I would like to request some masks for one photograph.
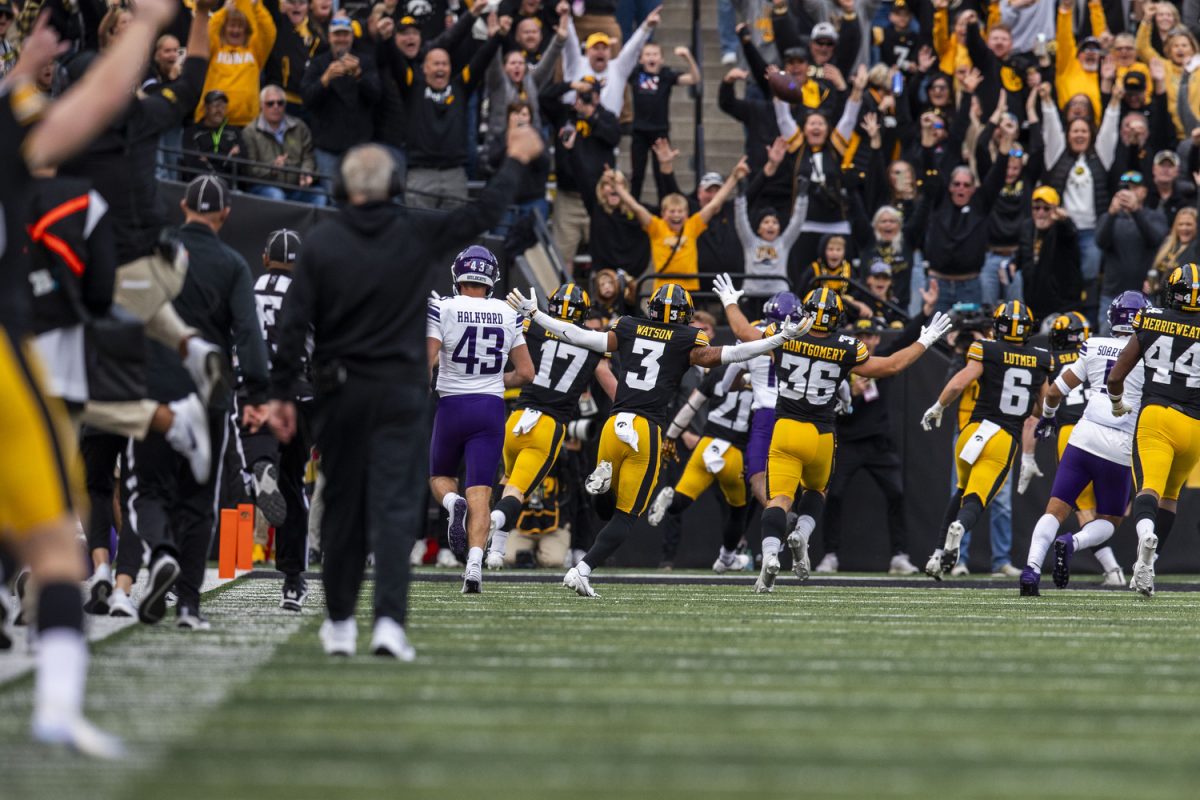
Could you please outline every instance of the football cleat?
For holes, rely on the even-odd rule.
[[[586,480],[585,484],[585,488],[588,493],[594,495],[598,495],[603,494],[609,491],[611,485],[612,471],[612,464],[608,461],[600,461]]]
[[[110,606],[110,598],[113,592],[113,585],[111,575],[111,568],[109,564],[102,564],[96,568],[89,585],[89,598],[84,604],[84,611],[89,614],[98,615],[108,615]]]
[[[759,577],[757,579],[754,588],[755,594],[772,593],[774,589],[774,585],[780,568],[780,563],[777,555],[764,555]]]
[[[1027,566],[1021,573],[1020,582],[1019,595],[1023,597],[1028,596],[1040,596],[1039,586],[1040,578],[1040,574],[1032,568]]]
[[[504,556],[502,553],[495,551],[488,551],[485,560],[485,565],[488,570],[501,570],[505,567]]]
[[[958,563],[950,570],[949,574],[953,577],[961,577],[969,575],[970,571],[968,567],[965,563]]]
[[[436,566],[446,568],[457,568],[463,565],[449,548],[442,548],[438,550],[435,562]]]
[[[13,623],[16,616],[16,600],[8,590],[6,586],[0,585],[0,651],[10,650],[14,643],[14,636]]]
[[[327,619],[322,623],[318,635],[325,653],[331,656],[341,656],[350,657],[355,654],[356,646],[357,628],[355,620],[352,616],[351,618],[337,622]]]
[[[748,568],[751,563],[751,556],[741,553],[734,553],[728,563],[719,556],[712,566],[713,572],[719,575],[724,574],[729,571],[742,571]]]
[[[1147,597],[1154,597],[1154,580],[1155,574],[1153,566],[1144,564],[1140,561],[1135,563],[1133,570],[1133,575],[1128,587]]]
[[[179,562],[169,554],[162,554],[151,566],[147,591],[141,600],[138,611],[139,620],[145,624],[156,624],[166,615],[167,595],[180,573]]]
[[[888,574],[894,576],[905,576],[918,574],[920,571],[911,561],[909,557],[906,553],[900,553],[892,557],[889,566]],[[818,572],[820,572],[820,567],[818,566]]]
[[[1064,534],[1057,537],[1054,542],[1054,565],[1052,574],[1054,583],[1057,588],[1062,589],[1069,585],[1070,575],[1070,560],[1073,555],[1075,548],[1072,534]]]
[[[811,566],[808,551],[808,541],[797,532],[793,531],[787,538],[787,543],[793,558],[793,564],[792,571],[802,583],[809,578]]]
[[[264,458],[253,465],[253,479],[255,491],[255,505],[262,512],[268,523],[272,526],[278,527],[283,525],[287,516],[287,505],[278,483],[278,472],[274,464]]]
[[[647,520],[651,526],[658,526],[662,521],[671,505],[675,493],[673,487],[665,487],[658,494],[654,500],[647,516]]]
[[[427,551],[427,544],[426,540],[422,538],[418,538],[414,543],[413,548],[410,554],[410,566],[421,566],[424,562],[424,558]],[[310,556],[310,562],[312,561]]]
[[[476,563],[469,563],[464,572],[464,579],[461,594],[481,594],[482,573],[480,564]]]
[[[121,739],[96,727],[81,716],[77,716],[71,719],[60,721],[50,721],[35,719],[32,728],[32,736],[36,741],[53,746],[63,746],[82,755],[101,760],[119,760],[127,754]]]
[[[1123,570],[1119,567],[1105,573],[1103,578],[1099,585],[1105,587],[1117,587],[1124,588],[1127,584]]]
[[[991,577],[996,578],[1008,578],[1019,577],[1023,572],[1010,563],[1006,563],[996,569],[991,573]]]
[[[177,609],[177,618],[176,627],[183,630],[196,630],[205,631],[211,629],[211,624],[208,619],[201,614],[198,609],[194,609],[187,606],[179,606]]]
[[[31,572],[28,568],[24,568],[18,573],[13,586],[17,601],[16,608],[16,616],[13,622],[14,626],[25,626],[28,622],[26,615],[27,601],[30,590]]]
[[[109,602],[109,607],[108,616],[116,618],[132,618],[137,616],[137,610],[134,606],[130,597],[123,589],[115,588]]]
[[[467,532],[465,527],[468,507],[467,502],[464,498],[458,497],[454,502],[453,510],[449,518],[447,533],[449,548],[459,559],[466,554],[468,545]]]
[[[599,596],[590,585],[590,581],[588,577],[581,574],[578,569],[573,567],[565,575],[563,581],[563,586],[573,590],[581,597],[598,598]]]
[[[303,604],[307,596],[307,585],[302,575],[286,576],[282,588],[280,605],[281,609],[298,613],[302,610]]]
[[[813,572],[819,574],[837,574],[839,567],[839,562],[836,553],[829,552],[825,554]]]
[[[377,656],[391,657],[403,662],[412,662],[416,656],[415,650],[408,641],[403,627],[393,619],[386,617],[380,617],[376,621],[370,646],[371,653]]]
[[[953,575],[953,568],[957,565],[960,545],[965,532],[964,527],[959,521],[955,520],[948,528],[941,558],[943,572],[949,571]]]
[[[940,550],[935,550],[928,560],[925,566],[925,573],[930,577],[937,581],[942,581],[942,554]]]
[[[229,393],[233,388],[232,373],[228,358],[220,347],[194,336],[186,340],[187,354],[183,359],[183,363],[198,391],[198,398],[204,406],[208,406],[214,396],[220,397]]]

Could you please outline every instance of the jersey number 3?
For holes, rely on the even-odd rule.
[[[626,382],[629,387],[640,390],[648,391],[655,388],[660,372],[660,360],[665,350],[665,342],[637,338],[632,345],[632,353],[636,355],[642,355],[639,366],[636,371],[632,369],[626,372]]]

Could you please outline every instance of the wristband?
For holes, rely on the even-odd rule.
[[[1065,396],[1069,395],[1072,391],[1071,387],[1066,384],[1064,377],[1061,375],[1056,378],[1053,385]]]

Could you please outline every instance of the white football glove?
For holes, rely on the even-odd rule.
[[[538,309],[535,291],[530,286],[530,295],[527,299],[518,289],[513,289],[507,296],[506,301],[518,314],[526,318],[531,318]]]
[[[738,301],[744,293],[742,290],[736,289],[728,273],[724,273],[714,278],[713,285],[714,290],[721,302],[723,306],[736,305]]]
[[[918,342],[928,349],[945,335],[952,328],[952,320],[947,314],[940,312],[936,312],[927,325],[922,327],[920,336]]]
[[[847,380],[838,385],[836,412],[839,414],[848,415],[853,413],[852,394],[850,384]]]
[[[943,413],[946,407],[939,402],[935,401],[934,405],[925,411],[921,420],[921,425],[924,431],[929,431],[936,427],[940,427]]]
[[[780,332],[783,336],[785,340],[790,341],[797,339],[805,335],[812,327],[814,319],[812,314],[807,314],[794,321],[790,316],[780,325]]]
[[[440,303],[442,301],[446,299],[446,296],[441,295],[438,291],[434,290],[430,290],[430,298],[429,302],[432,304]]]
[[[1111,410],[1114,417],[1120,417],[1130,413],[1134,410],[1124,402],[1123,395],[1108,395],[1112,406]]]
[[[1043,475],[1037,464],[1035,454],[1033,453],[1023,453],[1021,460],[1021,468],[1018,481],[1017,492],[1019,495],[1023,495],[1034,477],[1042,477]]]

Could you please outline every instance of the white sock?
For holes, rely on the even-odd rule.
[[[1111,538],[1115,531],[1113,524],[1106,520],[1096,519],[1084,525],[1082,529],[1073,536],[1076,549],[1098,547]],[[1111,549],[1108,550],[1111,556]]]
[[[930,558],[940,558],[944,551],[942,547],[936,547],[932,554]]]
[[[816,523],[815,519],[809,515],[802,515],[797,518],[793,531],[799,534],[803,540],[807,543],[815,527]]]
[[[782,546],[781,540],[775,537],[765,537],[762,541],[762,553],[764,557],[771,556],[778,556]]]
[[[731,564],[735,558],[736,552],[727,550],[723,545],[720,550],[719,559],[726,564]]]
[[[467,559],[467,564],[468,568],[472,566],[481,564],[483,559],[483,549],[478,547],[471,547],[468,552]]]
[[[1101,565],[1105,573],[1113,572],[1120,569],[1119,564],[1111,547],[1105,547],[1095,550],[1093,554]]]
[[[1030,546],[1027,561],[1027,566],[1040,573],[1047,553],[1057,533],[1059,526],[1058,520],[1052,514],[1045,514],[1039,518],[1032,533]]]
[[[491,513],[491,519],[494,523],[494,527],[489,548],[489,552],[497,552],[501,554],[505,552],[509,531],[504,529],[507,521],[503,512],[494,509]]]
[[[41,632],[38,637],[38,648],[36,658],[35,719],[43,724],[61,724],[72,720],[82,715],[82,710],[88,661],[87,646],[82,631],[59,627]]]
[[[1156,556],[1157,538],[1154,534],[1154,522],[1149,520],[1142,520],[1137,523],[1139,541],[1137,558],[1140,563],[1152,567]]]
[[[1147,536],[1155,533],[1155,525],[1153,520],[1144,519],[1137,521],[1136,530],[1140,542],[1143,539]]]
[[[99,580],[103,579],[106,580],[111,581],[111,566],[107,562],[94,567],[94,579]]]
[[[584,560],[581,560],[576,564],[575,568],[582,577],[587,577],[591,574],[592,570],[591,566]]]
[[[443,499],[442,504],[448,514],[453,514],[456,501],[460,499],[460,495],[454,492],[448,492]]]

